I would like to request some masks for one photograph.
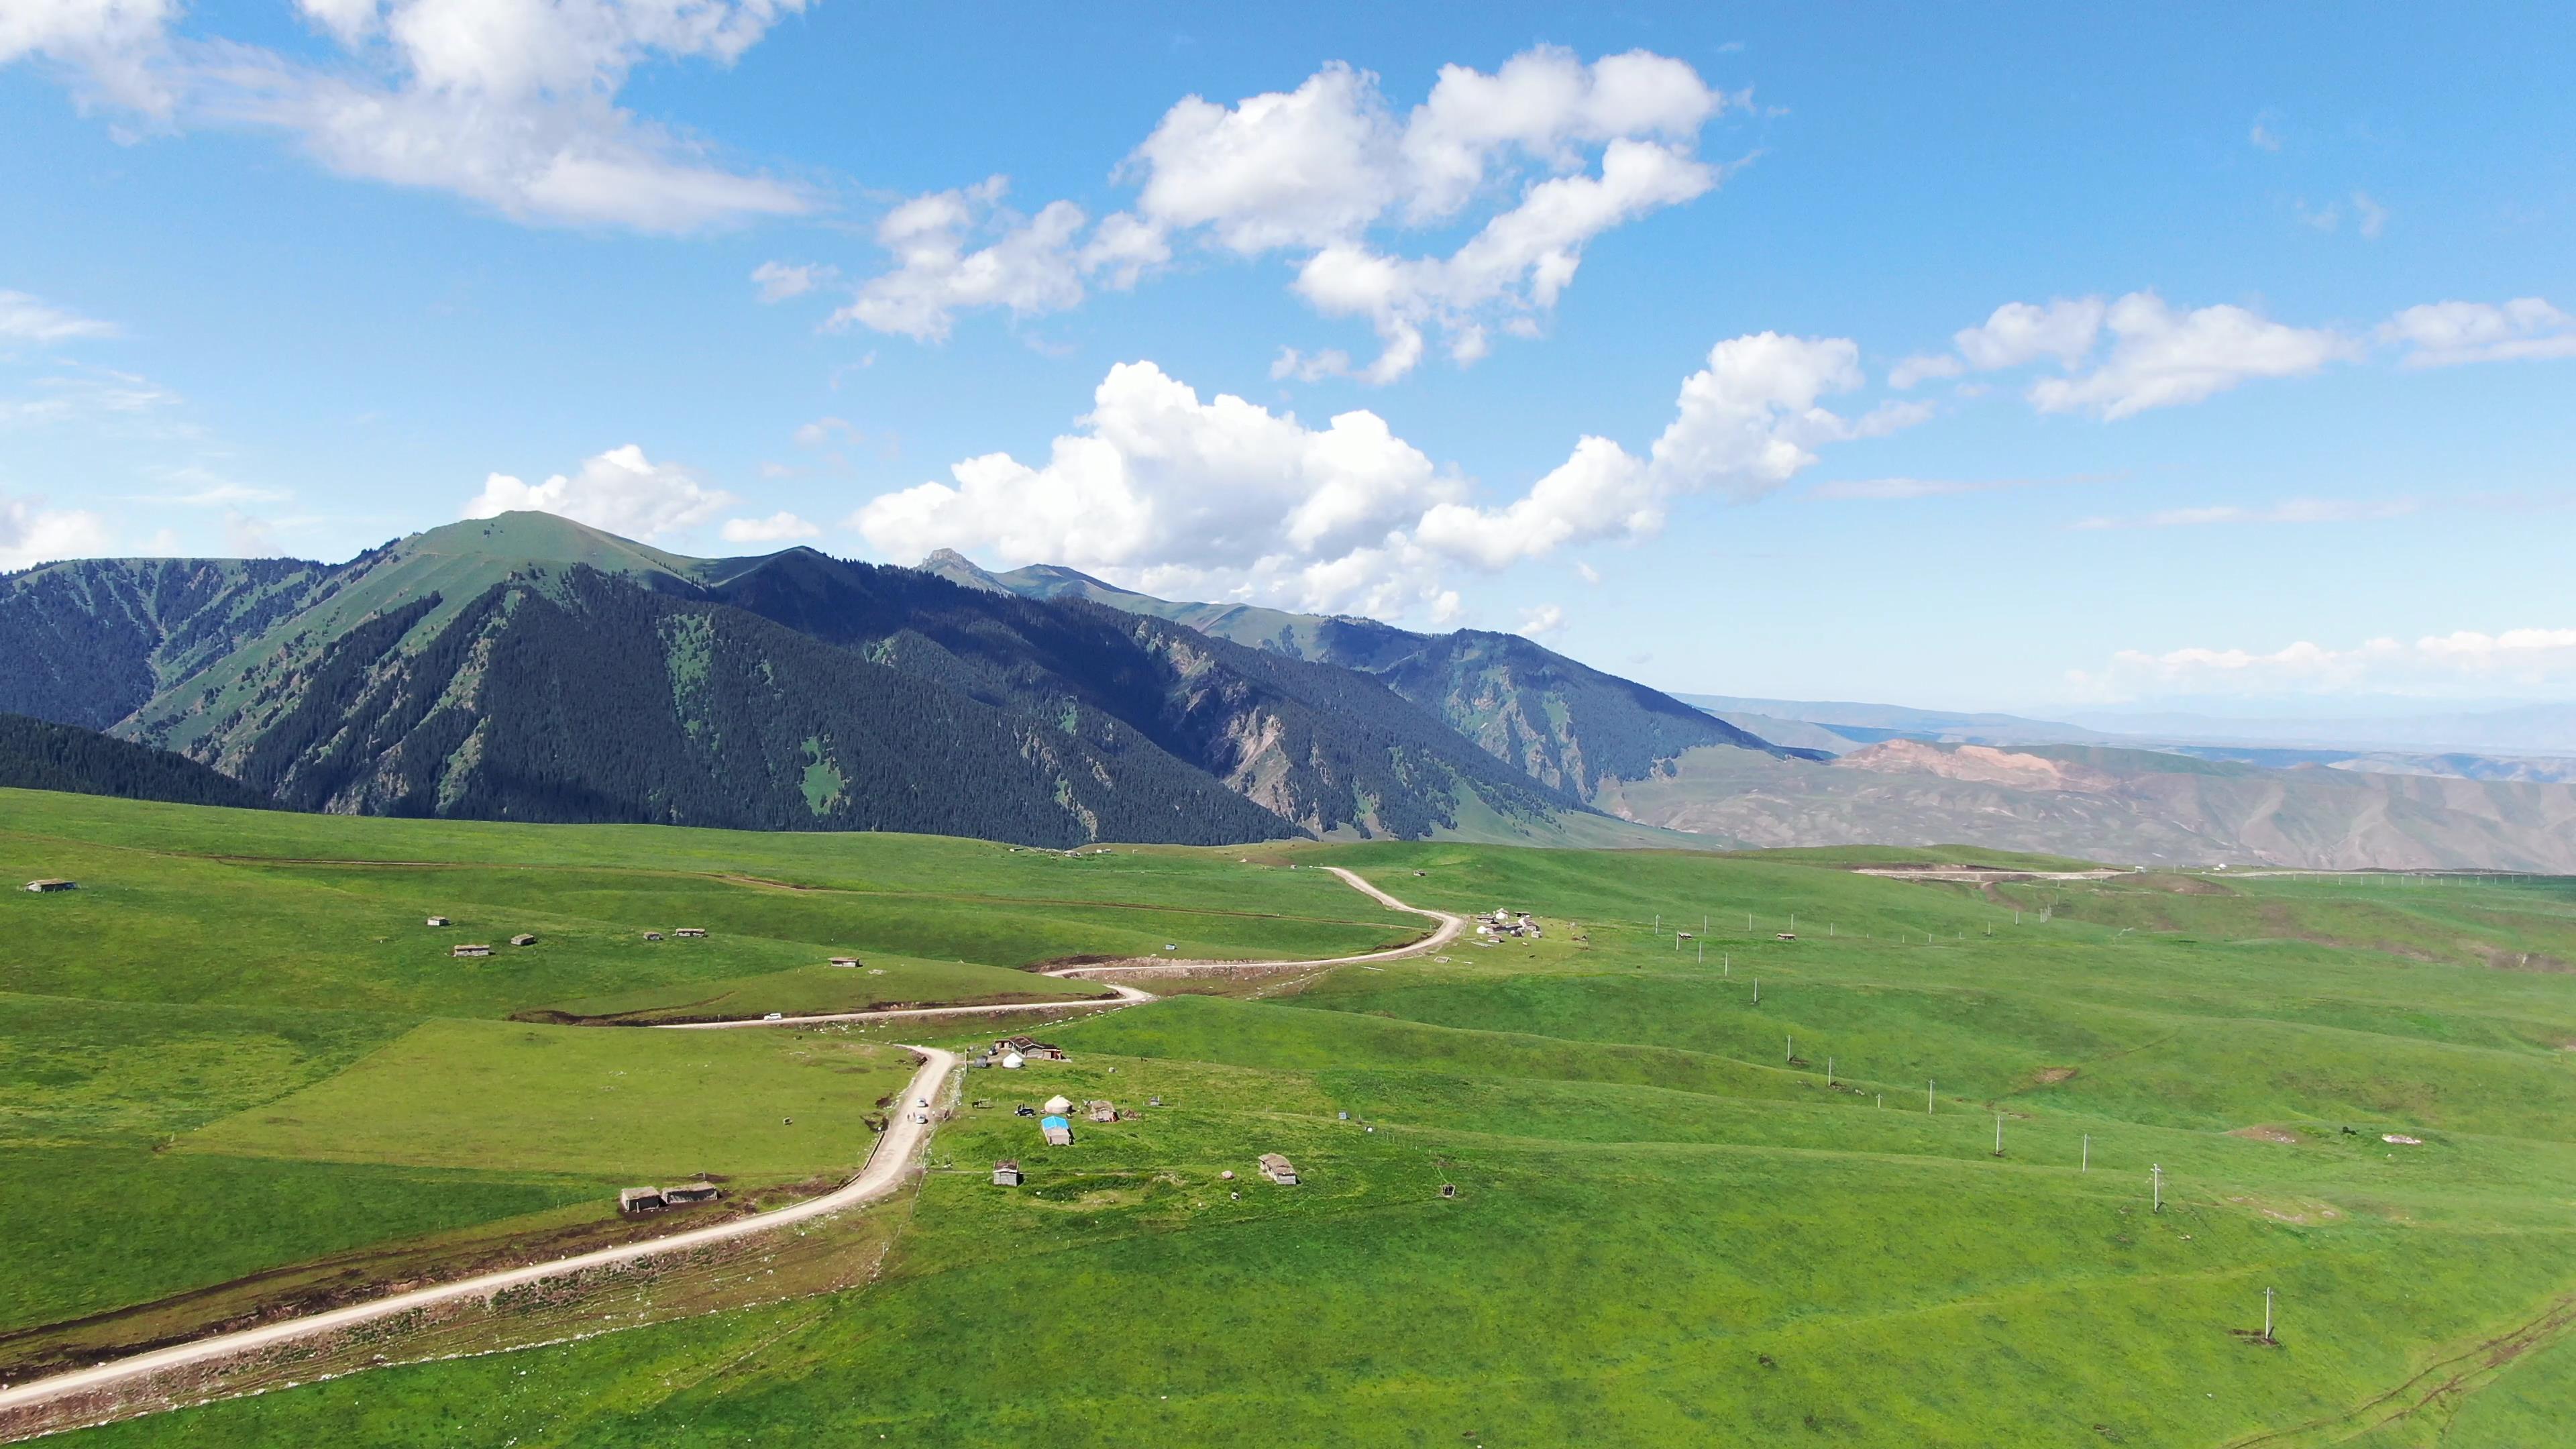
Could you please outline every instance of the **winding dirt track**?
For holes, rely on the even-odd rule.
[[[935,1130],[934,1120],[915,1121],[913,1108],[898,1113],[856,1177],[832,1193],[775,1211],[673,1234],[405,1292],[362,1303],[185,1343],[0,1390],[0,1411],[21,1408],[384,1318],[427,1305],[478,1298],[539,1281],[765,1232],[881,1200],[901,1186]],[[1325,867],[1341,880],[1390,908],[1439,921],[1434,933],[1404,947],[1326,960],[1226,963],[1253,966],[1303,965],[1321,967],[1395,959],[1434,951],[1455,939],[1465,926],[1464,918],[1403,903],[1347,869]],[[663,1029],[716,1029],[1013,1012],[1096,1004],[1074,1001],[954,1008],[920,1008],[737,1022],[688,1024]],[[954,1054],[931,1046],[908,1046],[925,1059],[897,1100],[936,1101],[959,1062]],[[1051,974],[1066,976],[1118,971],[1148,972],[1188,969],[1188,963],[1158,963],[1144,967],[1067,967]],[[1151,1002],[1151,993],[1112,984],[1123,1003]]]

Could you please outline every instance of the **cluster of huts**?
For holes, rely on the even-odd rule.
[[[688,927],[675,928],[669,932],[670,937],[676,939],[701,939],[707,937],[708,933],[704,928]],[[662,942],[665,938],[665,933],[657,931],[647,931],[641,934],[643,940],[649,942]]]
[[[1481,937],[1498,938],[1506,937],[1537,938],[1544,933],[1528,912],[1514,912],[1498,909],[1489,914],[1477,917],[1476,933]]]
[[[1074,1140],[1073,1117],[1078,1112],[1094,1124],[1136,1119],[1136,1111],[1119,1109],[1110,1100],[1092,1099],[1078,1103],[1059,1093],[1036,1107],[1023,1105],[1015,1110],[1020,1115],[1039,1114],[1037,1124],[1046,1145],[1053,1147],[1071,1146]],[[1276,1152],[1261,1154],[1256,1164],[1262,1177],[1276,1185],[1291,1186],[1299,1184],[1298,1171],[1287,1157]],[[1015,1187],[1023,1184],[1026,1175],[1018,1159],[1001,1159],[994,1163],[992,1181],[995,1186]],[[1220,1175],[1230,1181],[1234,1174],[1230,1169]],[[1153,1105],[1161,1106],[1161,1098],[1155,1097]]]
[[[715,1184],[702,1181],[665,1188],[647,1186],[621,1190],[618,1200],[621,1213],[633,1215],[716,1200],[722,1193]]]
[[[451,948],[452,958],[484,958],[493,955],[494,948],[486,943],[458,943]],[[514,947],[526,947],[535,945],[539,939],[534,933],[519,933],[509,937],[509,944]],[[430,915],[424,919],[428,928],[444,928],[452,925],[451,919],[442,915]]]
[[[1032,1060],[1067,1061],[1070,1056],[1060,1047],[1024,1035],[996,1039],[987,1051],[971,1061],[970,1066],[1018,1070]]]

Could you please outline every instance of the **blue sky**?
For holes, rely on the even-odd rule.
[[[22,0],[0,17],[0,569],[67,554],[284,552],[330,559],[482,508],[546,506],[689,553],[751,553],[793,542],[899,563],[946,544],[993,566],[1058,560],[1155,591],[1508,629],[1670,689],[1978,707],[2576,697],[2576,622],[2563,581],[2576,499],[2576,103],[2564,81],[2576,20],[2567,7],[2177,9],[2121,17],[2052,7],[1303,7],[889,7],[788,0],[306,0],[298,4]]]

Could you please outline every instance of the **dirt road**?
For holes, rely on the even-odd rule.
[[[1108,981],[1112,976],[1206,972],[1209,968],[1260,969],[1353,965],[1406,958],[1437,950],[1452,943],[1466,928],[1464,916],[1413,906],[1383,891],[1348,868],[1320,867],[1388,908],[1424,917],[1439,923],[1431,935],[1405,946],[1326,960],[1286,959],[1259,961],[1159,961],[1058,968],[1049,975]]]
[[[477,1298],[538,1281],[765,1232],[879,1200],[899,1187],[936,1126],[898,1111],[858,1176],[830,1194],[778,1210],[661,1237],[392,1295],[381,1299],[165,1348],[0,1390],[0,1411],[31,1405],[384,1318],[426,1305]],[[1328,967],[1416,956],[1445,946],[1464,929],[1464,917],[1407,905],[1347,869],[1325,867],[1342,880],[1386,906],[1440,922],[1432,935],[1404,947],[1334,959],[1230,964]],[[952,1008],[921,1008],[749,1021],[685,1024],[662,1029],[731,1029],[931,1016],[993,1014],[1086,1004],[1075,1002]],[[958,1058],[944,1049],[914,1046],[925,1060],[897,1100],[937,1101]],[[1061,976],[1177,968],[1182,962],[1133,967],[1076,967],[1048,973]],[[1151,1002],[1155,997],[1135,988],[1111,984],[1124,1003]]]
[[[933,1125],[902,1111],[877,1140],[863,1171],[833,1193],[777,1210],[662,1237],[392,1295],[382,1299],[191,1342],[0,1390],[0,1411],[71,1395],[182,1366],[228,1357],[299,1338],[357,1325],[436,1303],[487,1297],[499,1291],[543,1280],[765,1232],[872,1202],[891,1194],[904,1180],[917,1152],[927,1144]],[[910,1047],[925,1059],[904,1089],[906,1099],[935,1099],[958,1060],[952,1053],[932,1047]]]

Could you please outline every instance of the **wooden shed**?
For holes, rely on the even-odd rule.
[[[1297,1185],[1299,1179],[1296,1171],[1290,1161],[1281,1154],[1265,1153],[1258,1159],[1261,1175],[1277,1185]]]

